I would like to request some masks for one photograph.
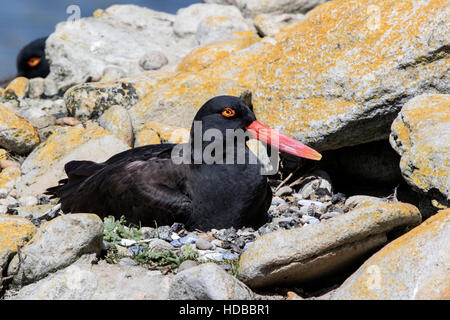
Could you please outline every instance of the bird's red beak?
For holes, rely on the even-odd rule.
[[[308,159],[316,160],[320,160],[322,157],[320,153],[309,147],[269,127],[264,125],[257,121],[253,121],[250,125],[245,128],[251,133],[252,138],[254,138],[271,145],[284,152],[300,157]]]

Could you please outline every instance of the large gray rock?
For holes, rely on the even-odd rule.
[[[450,100],[450,94],[423,94],[407,102],[402,108],[392,125],[390,140],[392,147],[401,155],[400,166],[401,172],[406,181],[417,190],[439,200],[448,206],[450,202]]]
[[[368,260],[336,290],[321,297],[319,299],[366,300],[407,300],[416,299],[421,300],[426,299],[435,300],[439,299],[450,300],[450,208],[439,212],[434,216],[428,219],[420,225],[387,245]]]
[[[305,13],[320,4],[325,2],[327,0],[263,0],[265,1],[257,0],[204,0],[204,2],[209,3],[225,4],[234,5],[238,7],[242,11],[244,15],[249,16],[255,16],[259,14],[268,13],[274,14],[291,13]]]
[[[170,63],[176,62],[186,55],[196,44],[194,37],[187,39],[176,37],[173,31],[173,26],[176,16],[132,5],[114,5],[103,11],[99,10],[95,11],[93,17],[83,18],[78,22],[71,21],[59,23],[54,33],[50,35],[46,43],[46,54],[50,62],[50,73],[48,78],[56,82],[58,88],[84,82],[90,77],[98,78],[103,74],[106,67],[116,66],[125,71],[126,75],[133,75],[144,71],[139,61],[148,53],[156,50],[164,53]]]
[[[207,4],[197,3],[185,8],[178,9],[174,23],[174,31],[177,35],[181,37],[185,37],[190,35],[194,35],[197,31],[200,22],[209,17],[226,17],[232,19],[238,19],[243,20],[243,17],[241,13],[236,7],[224,5],[212,4]]]
[[[8,270],[8,275],[14,275],[13,281],[14,285],[19,286],[25,285],[36,281],[51,273],[68,266],[74,262],[80,257],[85,254],[94,253],[99,254],[102,248],[103,232],[103,224],[100,218],[94,214],[70,214],[58,217],[42,225],[31,240],[13,259],[9,265]]]
[[[172,280],[169,292],[169,299],[176,300],[249,300],[253,298],[253,292],[244,284],[213,263],[206,263],[198,266],[186,269],[176,275]]]
[[[92,257],[88,255],[82,257],[75,263],[66,268],[55,273],[35,283],[24,287],[17,292],[7,292],[6,299],[11,300],[140,300],[155,299],[162,300],[168,298],[169,287],[171,276],[163,276],[160,271],[150,271],[145,268],[137,266],[122,266],[109,264],[104,261],[94,264],[91,263]]]
[[[247,23],[243,18],[214,16],[203,19],[199,24],[196,33],[196,38],[201,46],[203,46],[224,41],[233,40],[235,37],[234,33],[238,31],[247,31],[252,30]]]
[[[402,226],[414,226],[420,223],[421,215],[417,208],[409,204],[401,203],[393,203],[391,204],[379,204],[360,208],[324,221],[320,223],[306,226],[301,228],[273,232],[256,239],[241,256],[240,261],[239,278],[252,288],[276,285],[289,285],[306,282],[332,273],[340,268],[348,265],[363,255],[386,242],[386,232]]]

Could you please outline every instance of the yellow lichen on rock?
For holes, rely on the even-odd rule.
[[[13,166],[2,169],[0,173],[0,196],[5,197],[12,189],[19,178],[21,173],[20,168],[19,168],[15,166]]]
[[[0,104],[0,146],[1,146],[11,151],[23,154],[30,152],[39,142],[39,136],[37,131],[29,121],[18,115],[7,107]]]
[[[5,89],[4,93],[2,94],[6,97],[16,97],[20,98],[24,97],[28,90],[29,85],[29,81],[27,78],[23,77],[18,77],[11,81]]]
[[[182,128],[164,124],[158,123],[150,122],[136,129],[137,133],[136,134],[135,147],[146,145],[164,143],[184,143],[189,141],[190,130],[186,128]]]
[[[177,72],[194,72],[202,70],[206,68],[215,62],[224,58],[237,51],[244,49],[260,40],[260,39],[253,31],[239,31],[234,33],[235,39],[228,41],[213,44],[201,47],[192,51],[184,57],[177,67]]]
[[[387,245],[368,260],[333,293],[324,297],[334,299],[450,299],[450,208],[439,212],[434,216],[430,218],[417,227]]]
[[[36,230],[35,226],[28,220],[21,217],[11,216],[0,216],[0,271],[4,266],[6,262],[7,264],[10,255],[15,253],[19,247],[25,244],[34,234]]]
[[[450,99],[450,95],[428,94],[424,94],[409,101],[404,105],[401,111],[392,125],[390,140],[392,147],[401,155],[400,168],[403,175],[408,182],[415,187],[427,193],[433,190],[437,190],[450,202]]]

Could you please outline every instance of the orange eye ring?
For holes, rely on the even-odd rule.
[[[27,62],[28,66],[33,67],[35,67],[40,63],[41,59],[42,58],[37,57],[34,57],[30,58]]]
[[[231,108],[228,107],[224,109],[223,110],[221,114],[225,117],[231,117],[235,116],[235,110],[234,110]]]

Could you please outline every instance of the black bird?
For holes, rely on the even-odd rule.
[[[45,44],[48,37],[45,37],[34,40],[21,49],[17,57],[16,62],[17,74],[10,76],[4,78],[0,80],[0,87],[5,86],[12,80],[17,77],[22,76],[30,79],[31,78],[41,77],[44,78],[48,75],[50,70],[48,61],[45,54]]]
[[[230,128],[234,132],[239,129],[246,130],[253,137],[270,144],[275,139],[279,140],[279,149],[292,154],[306,158],[319,160],[322,156],[312,149],[259,123],[251,109],[240,98],[229,96],[218,96],[205,103],[195,116],[191,132],[190,141],[186,144],[165,144],[151,145],[135,148],[115,155],[103,163],[97,163],[89,161],[72,161],[66,164],[65,168],[68,178],[60,181],[59,185],[48,189],[46,193],[59,198],[63,212],[85,212],[96,213],[101,217],[112,215],[118,218],[123,215],[131,222],[146,225],[169,225],[175,222],[183,222],[188,230],[197,229],[206,230],[232,227],[239,228],[243,226],[257,228],[267,222],[267,212],[271,203],[272,193],[265,176],[261,174],[261,163],[249,164],[250,152],[245,143],[241,144],[246,160],[244,164],[226,164],[226,156],[234,152],[232,159],[236,160],[239,144],[232,144],[231,148],[224,148],[224,154],[210,152],[220,160],[210,165],[197,156],[206,153],[212,142],[225,143],[227,139],[197,142],[195,121],[201,121],[203,134],[209,129],[215,129],[226,137],[226,130]],[[177,164],[172,155],[172,151],[177,148],[185,151],[179,153],[191,163]]]

